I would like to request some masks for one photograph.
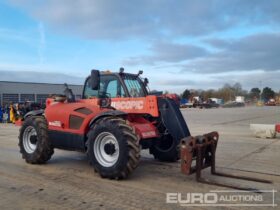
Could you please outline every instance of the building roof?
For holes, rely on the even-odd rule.
[[[0,79],[0,83],[14,83],[29,84],[42,84],[46,85],[44,84],[51,85],[63,85],[65,84],[59,83],[49,83],[35,82],[25,82],[11,81],[1,81]],[[70,86],[83,86],[83,84],[79,85],[75,84],[67,84]]]
[[[25,82],[20,82],[4,81],[0,81],[0,95],[1,93],[10,94],[62,94],[65,89],[65,88],[64,84],[55,84],[49,83],[31,82],[33,83]],[[83,90],[83,85],[78,85],[68,84],[69,88],[71,88],[74,94],[77,95],[81,95]],[[38,80],[40,79],[39,77]]]

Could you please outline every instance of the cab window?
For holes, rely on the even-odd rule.
[[[139,78],[130,76],[126,76],[122,79],[124,79],[124,82],[131,97],[145,97],[145,93],[144,92],[141,84],[139,80]]]
[[[117,80],[111,80],[113,81],[109,81],[107,85],[107,90],[103,92],[109,93],[107,94],[110,94],[111,97],[114,98],[118,96],[117,92],[118,84]]]
[[[102,75],[100,81],[100,89],[99,91],[91,89],[90,80],[88,79],[85,85],[84,96],[84,98],[101,97],[107,94],[109,94],[109,97],[113,98],[120,97],[126,97],[124,90],[119,80],[116,76],[112,75]]]
[[[89,79],[88,79],[85,85],[83,98],[87,98],[86,99],[93,97],[97,97],[98,93],[98,92],[97,90],[93,90],[91,89]]]

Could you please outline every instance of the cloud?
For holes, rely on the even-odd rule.
[[[62,84],[66,83],[71,84],[77,84],[82,85],[84,82],[84,78],[72,76],[64,74],[58,73],[41,72],[29,71],[8,71],[0,70],[1,79],[0,80],[3,81],[27,82],[34,82],[47,83]]]
[[[251,71],[255,70],[274,71],[280,70],[280,59],[278,59],[280,52],[280,33],[272,33],[268,34],[258,34],[249,36],[236,40],[219,40],[221,39],[208,40],[206,41],[214,47],[220,50],[205,57],[196,60],[184,65],[182,71],[188,72],[188,71],[200,73],[215,73],[219,72],[240,71]]]
[[[271,85],[277,88],[280,65],[280,34],[278,33],[280,24],[280,1],[272,0],[256,0],[252,1],[236,0],[227,1],[221,0],[177,0],[176,2],[168,0],[146,0],[138,1],[124,0],[120,1],[110,0],[25,0],[10,0],[11,4],[21,9],[34,18],[36,22],[45,23],[41,27],[41,39],[38,50],[42,62],[45,45],[44,28],[50,29],[56,33],[65,34],[95,40],[110,40],[114,43],[124,40],[123,48],[128,48],[129,55],[115,52],[120,60],[126,58],[123,63],[130,66],[147,64],[151,66],[151,71],[162,73],[170,70],[180,72],[179,79],[169,78],[159,74],[156,85],[176,86],[178,88],[183,88],[185,83],[191,84],[195,88],[221,87],[224,82],[242,81],[243,85],[249,88],[249,84],[253,86],[260,80],[264,77],[266,81],[272,81]],[[265,33],[246,36],[238,29],[246,29],[252,34],[251,28],[265,28],[261,31],[273,31],[276,33]],[[128,46],[126,40],[141,40],[141,44]],[[230,39],[221,38],[224,34],[219,32],[224,32],[233,38],[237,33],[239,38]],[[148,44],[148,52],[136,56],[139,51],[146,52]],[[239,76],[232,72],[243,72]],[[135,54],[130,52],[135,46]],[[114,51],[109,46],[107,51]],[[186,40],[196,40],[192,43]],[[203,81],[198,80],[199,75]],[[93,49],[99,54],[98,49]],[[193,83],[188,79],[194,79]],[[219,74],[224,72],[226,75]],[[170,66],[165,68],[162,66]]]
[[[231,44],[232,40],[233,39],[222,40],[224,39],[216,38],[207,38],[209,39],[204,39],[204,42],[215,48],[219,49],[223,49],[227,47]]]
[[[187,79],[164,79],[159,81],[158,80],[157,85],[164,86],[186,86],[195,85],[196,83],[195,81]]]
[[[153,45],[149,48],[153,55],[147,56],[131,57],[123,61],[124,65],[131,65],[148,64],[153,65],[158,62],[169,62],[173,63],[175,62],[179,62],[204,56],[208,54],[207,50],[201,47],[196,46],[191,44],[183,44],[171,43],[159,41],[158,41],[153,43]]]
[[[264,71],[257,71],[247,72],[243,74],[236,74],[230,73],[226,75],[220,75],[211,77],[216,79],[217,84],[221,84],[221,81],[225,81],[228,83],[233,84],[238,82],[243,85],[241,86],[244,88],[248,90],[249,90],[254,87],[263,88],[267,86],[270,87],[276,91],[280,91],[279,82],[280,74],[280,70],[268,73]]]
[[[237,0],[226,1],[220,0],[195,0],[177,0],[176,2],[168,0],[146,0],[138,1],[124,0],[120,1],[110,0],[83,0],[79,1],[73,0],[47,0],[43,1],[33,0],[10,0],[13,4],[23,9],[38,20],[42,21],[51,27],[62,33],[67,33],[74,34],[92,39],[112,39],[110,40],[133,38],[154,38],[160,36],[174,37],[187,36],[199,36],[225,30],[238,25],[250,25],[255,24],[267,26],[268,25],[279,25],[280,19],[280,15],[279,11],[280,5],[280,1],[270,0],[266,1],[260,0],[251,1]]]
[[[130,57],[122,62],[126,65],[134,65],[145,64],[154,65],[163,62],[176,65],[177,67],[181,68],[181,72],[206,73],[228,72],[233,71],[251,71],[256,70],[273,71],[280,70],[280,59],[278,59],[280,52],[280,33],[263,33],[249,36],[238,39],[220,39],[216,38],[203,40],[208,44],[217,50],[210,52],[203,48],[194,45],[184,44],[178,44],[163,42],[155,42],[150,49],[152,55],[148,56],[144,55],[136,57]],[[179,65],[180,61],[184,64]]]
[[[243,72],[243,73],[230,72],[226,74],[222,73],[214,74],[208,75],[210,74],[198,74],[196,79],[183,79],[188,78],[192,75],[185,73],[181,73],[181,75],[175,78],[171,76],[160,80],[153,79],[155,80],[151,84],[151,89],[164,90],[168,90],[171,92],[182,93],[186,89],[201,89],[205,90],[222,88],[226,83],[232,85],[238,82],[241,84],[243,89],[250,91],[254,87],[262,88],[267,87],[271,87],[275,92],[280,92],[279,81],[280,75],[280,71],[276,71],[268,73],[267,72],[258,70],[258,71]],[[261,87],[259,86],[261,82]]]

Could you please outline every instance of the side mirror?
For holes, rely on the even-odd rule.
[[[144,78],[144,85],[147,86],[149,82],[150,81],[146,78]]]
[[[90,82],[92,91],[93,90],[99,90],[100,80],[100,74],[99,70],[92,70],[91,73]]]

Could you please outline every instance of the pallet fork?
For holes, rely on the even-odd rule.
[[[187,175],[192,175],[190,174],[196,173],[196,181],[202,183],[224,187],[240,190],[257,192],[261,192],[257,189],[253,188],[248,188],[220,183],[211,181],[207,179],[202,178],[201,175],[202,170],[206,168],[211,167],[211,174],[214,175],[231,178],[251,181],[263,183],[272,183],[271,181],[262,179],[252,178],[253,177],[240,176],[218,172],[216,170],[215,156],[217,144],[218,143],[219,135],[217,132],[210,132],[212,133],[205,134],[201,136],[192,137],[192,136],[184,138],[181,141],[180,147],[181,153],[181,172]],[[191,166],[194,159],[196,163],[195,166]]]

